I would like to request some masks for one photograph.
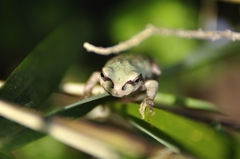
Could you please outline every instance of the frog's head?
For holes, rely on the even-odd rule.
[[[134,92],[142,86],[143,82],[143,76],[137,72],[133,70],[130,71],[125,69],[118,69],[118,70],[108,67],[104,67],[102,70],[100,79],[100,83],[105,90],[107,92],[113,96],[117,97],[121,97],[126,96]]]

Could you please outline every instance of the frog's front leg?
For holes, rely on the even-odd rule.
[[[158,82],[154,80],[147,80],[144,85],[144,86],[146,90],[146,96],[142,102],[139,109],[142,119],[146,118],[145,117],[145,111],[146,107],[148,107],[151,115],[155,114],[154,113],[153,107],[154,105],[153,101],[157,93],[158,87]]]
[[[85,98],[89,96],[90,96],[92,90],[95,85],[99,82],[100,76],[100,72],[96,71],[95,73],[94,71],[88,80],[86,84],[84,89],[83,96]]]

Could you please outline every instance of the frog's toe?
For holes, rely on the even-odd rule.
[[[153,115],[154,115],[154,111],[153,108],[154,104],[152,99],[148,97],[146,97],[142,102],[140,106],[139,111],[141,115],[141,118],[144,119],[145,117],[145,110],[147,106],[149,109],[150,114]]]
[[[143,101],[140,106],[139,111],[141,115],[141,118],[144,119],[145,117],[145,110],[147,106],[145,102]]]

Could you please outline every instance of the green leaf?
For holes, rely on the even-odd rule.
[[[240,136],[239,132],[234,132],[233,135],[233,142],[234,142],[232,147],[234,150],[232,158],[235,159],[239,159],[240,157]]]
[[[87,26],[81,17],[70,19],[64,24],[54,30],[49,36],[36,46],[33,50],[22,62],[14,71],[7,80],[0,90],[0,98],[9,101],[13,102],[26,107],[38,110],[43,103],[56,88],[61,80],[65,72],[70,65],[79,57],[80,51],[82,48],[82,44],[86,38],[85,30]],[[14,135],[18,133],[24,129],[24,127],[3,118],[0,118],[0,125],[1,129],[0,134],[0,140],[4,141],[10,140]]]
[[[12,152],[7,151],[9,150],[0,149],[0,158],[3,159],[15,159],[15,157],[10,153]]]
[[[152,116],[149,115],[148,110],[146,112],[147,116],[145,120],[140,119],[140,115],[138,109],[140,105],[134,104],[129,104],[127,105],[117,105],[117,111],[125,115],[126,119],[135,126],[139,129],[145,132],[149,135],[153,137],[158,141],[159,141],[166,146],[176,151],[176,147],[172,147],[172,145],[178,146],[182,150],[184,150],[200,158],[216,159],[217,158],[229,158],[230,152],[230,145],[228,136],[223,134],[220,132],[208,126],[172,113],[162,110],[158,109],[154,109],[156,113]]]
[[[79,120],[75,122],[70,122],[70,120],[62,119],[58,117],[51,118],[45,119],[41,116],[32,112],[28,109],[19,109],[19,106],[11,103],[0,101],[0,107],[8,111],[4,112],[0,112],[2,116],[12,120],[25,126],[31,128],[36,131],[43,132],[50,135],[54,138],[59,141],[75,148],[81,151],[86,152],[98,158],[120,158],[120,156],[130,156],[138,158],[149,154],[149,152],[156,151],[155,146],[153,150],[151,147],[153,145],[146,144],[147,140],[145,142],[143,138],[143,140],[134,133],[130,133],[124,132],[119,128],[115,128],[97,123],[84,120]],[[95,97],[90,97],[96,99],[108,96],[107,93]],[[67,109],[75,109],[77,106],[70,105]],[[84,102],[88,101],[90,100],[86,98]],[[26,137],[22,135],[24,139]],[[14,116],[11,115],[14,114]]]
[[[219,112],[216,105],[213,104],[209,102],[197,99],[191,98],[179,97],[172,94],[166,93],[158,92],[155,98],[154,102],[156,105],[161,104],[167,106],[175,107],[174,106],[182,107],[199,110],[205,110],[210,111]]]
[[[66,117],[72,118],[72,119],[81,117],[81,116],[85,115],[96,106],[99,104],[104,103],[104,101],[109,100],[111,100],[112,97],[107,93],[102,93],[104,94],[101,94],[89,97],[89,98],[84,99],[80,101],[64,107],[64,108],[59,109],[52,112],[47,115],[46,118],[50,118],[57,115],[57,116]]]
[[[73,119],[75,119],[85,115],[90,111],[96,106],[105,102],[106,101],[112,100],[112,97],[110,96],[106,93],[103,93],[105,94],[96,95],[72,104],[60,109],[54,111],[45,116],[46,121],[47,120],[51,120],[52,117],[57,116],[65,117]],[[4,140],[4,147],[8,148],[9,149],[15,149],[20,147],[45,136],[46,134],[39,132],[37,132],[28,128],[24,128],[18,132],[13,135],[9,138]]]

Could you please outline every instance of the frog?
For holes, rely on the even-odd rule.
[[[86,84],[84,90],[84,94],[88,97],[92,89],[96,84],[100,83],[104,90],[112,96],[121,98],[135,93],[139,91],[146,91],[146,95],[140,105],[139,110],[142,119],[146,118],[145,117],[145,110],[148,106],[151,116],[154,114],[153,105],[154,107],[154,99],[158,91],[158,81],[155,79],[161,74],[161,70],[156,62],[142,55],[134,54],[126,54],[122,55],[118,55],[107,61],[101,71],[97,71],[93,72]]]

